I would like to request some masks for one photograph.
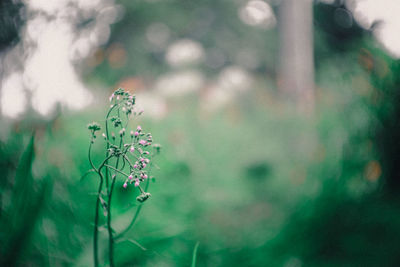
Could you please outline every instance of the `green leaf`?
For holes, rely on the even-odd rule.
[[[29,242],[30,237],[33,231],[48,192],[49,187],[49,180],[47,177],[41,184],[39,190],[35,191],[35,186],[32,174],[32,165],[34,157],[34,137],[32,134],[30,141],[19,162],[16,173],[12,197],[13,205],[12,209],[7,212],[9,216],[3,230],[9,233],[6,239],[5,245],[2,249],[2,255],[6,255],[0,259],[0,266],[15,266],[20,255],[25,249]]]
[[[199,246],[199,242],[198,241],[195,245],[193,252],[192,259],[191,267],[195,267],[196,265],[197,255],[197,251]]]

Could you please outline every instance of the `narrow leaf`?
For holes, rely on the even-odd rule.
[[[199,242],[198,241],[195,245],[193,252],[192,258],[192,262],[191,267],[195,267],[196,265],[197,255],[197,251],[199,246]]]

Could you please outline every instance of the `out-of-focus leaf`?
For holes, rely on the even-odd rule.
[[[11,198],[13,205],[11,210],[6,211],[7,216],[1,221],[2,229],[8,232],[4,237],[3,243],[1,249],[0,266],[15,266],[20,255],[26,246],[34,228],[35,223],[42,208],[49,188],[49,180],[46,178],[36,193],[34,181],[32,174],[32,165],[34,157],[34,137],[32,136],[28,145],[22,156],[17,168],[16,173],[12,197]]]
[[[199,242],[198,241],[195,245],[193,252],[191,267],[195,267],[196,266],[197,256],[197,251],[199,246]]]

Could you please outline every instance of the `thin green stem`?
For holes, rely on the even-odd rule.
[[[195,267],[196,265],[197,257],[197,253],[199,245],[199,242],[196,242],[193,252],[192,259],[191,267]]]
[[[107,222],[107,226],[109,238],[109,257],[110,267],[113,267],[114,265],[114,259],[113,255],[114,249],[113,245],[114,241],[112,232],[111,219],[111,202],[112,194],[116,178],[115,179],[115,175],[112,179],[110,191],[109,196],[108,205],[107,207],[108,211]]]
[[[119,106],[119,104],[114,104],[109,110],[107,114],[106,115],[105,121],[106,135],[106,139],[109,140],[109,139],[108,120],[111,113],[115,107]],[[105,172],[106,180],[106,187],[107,195],[109,192],[109,175],[108,170],[107,168]],[[109,150],[110,146],[109,142],[107,142],[106,147],[106,157],[110,156],[109,155]],[[107,158],[106,163],[108,163],[108,159]]]
[[[125,161],[126,159],[131,168],[133,168],[134,165],[130,162],[129,158],[125,155],[122,156],[125,158]]]
[[[100,196],[103,184],[103,177],[104,176],[100,175],[100,181],[97,195],[96,206],[94,222],[94,237],[93,241],[94,257],[94,266],[97,267],[99,266],[98,253],[98,228],[99,214]]]
[[[111,219],[112,219],[111,214],[111,205],[112,195],[115,183],[116,178],[116,174],[112,176],[111,186],[108,195],[108,200],[107,211],[108,209],[107,216],[107,226],[109,238],[109,257],[110,267],[114,267],[114,256],[113,258],[114,252],[114,245],[113,247],[114,242],[112,230]],[[120,158],[118,155],[116,162],[115,168],[111,168],[118,171],[119,162]],[[122,147],[123,141],[123,135],[121,135],[120,138],[119,149],[123,148]],[[118,116],[119,114],[119,109],[118,111]],[[109,165],[107,164],[106,164],[104,165]]]
[[[125,235],[134,225],[141,211],[143,204],[139,205],[129,225],[121,232],[117,235],[115,236],[115,240],[119,239]],[[145,190],[143,191],[147,191],[149,186],[149,179],[148,179],[145,186]]]
[[[93,162],[91,158],[91,148],[93,143],[93,139],[91,139],[91,141],[89,145],[88,154],[88,158],[91,166],[97,173],[97,171],[96,167],[95,167]]]
[[[119,239],[125,235],[134,225],[141,211],[143,204],[141,204],[137,209],[129,225],[121,232],[116,236],[115,237],[116,240]],[[145,188],[144,191],[147,192],[150,184],[150,180],[149,178],[146,182]],[[153,164],[154,163],[151,163],[149,168],[149,172],[151,171]],[[124,157],[128,162],[131,165],[128,158],[125,155]],[[151,153],[152,158],[153,157],[155,156],[153,151],[153,153]]]
[[[112,154],[108,156],[102,163],[98,169],[97,171],[100,175],[101,170],[107,163],[110,158],[114,156],[113,154]]]
[[[120,170],[115,168],[112,166],[105,164],[105,167],[107,167],[123,175],[127,177],[129,177],[129,175],[125,173]]]
[[[101,172],[101,169],[105,166],[105,162],[114,155],[111,155],[107,157],[96,171],[98,174],[100,178],[99,189],[98,187],[97,198],[95,208],[94,229],[93,245],[94,263],[95,267],[99,267],[98,252],[98,231],[99,213],[100,199],[101,191],[103,186],[104,178]]]
[[[100,176],[100,181],[97,196],[95,208],[96,208],[95,212],[94,225],[94,230],[93,247],[94,253],[93,251],[94,259],[94,265],[95,267],[99,266],[98,253],[98,228],[99,214],[100,196],[103,184],[103,179],[102,175],[98,175]],[[98,171],[94,165],[92,160],[91,157],[91,150],[93,142],[93,138],[92,138],[89,145],[88,154],[88,159],[94,171],[98,172]]]

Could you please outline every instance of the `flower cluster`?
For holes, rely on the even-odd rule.
[[[153,144],[153,138],[151,134],[144,131],[141,126],[137,126],[134,130],[127,130],[131,118],[142,114],[143,110],[136,110],[135,105],[135,97],[120,87],[111,95],[109,99],[111,103],[109,110],[106,117],[105,131],[101,134],[106,143],[107,156],[101,167],[94,169],[99,172],[103,169],[112,174],[112,183],[114,183],[116,177],[124,176],[123,188],[127,188],[129,184],[139,188],[141,193],[137,199],[138,201],[142,202],[149,198],[150,194],[144,191],[141,184],[149,179],[150,175],[150,166],[152,161],[152,157],[159,152],[159,144]],[[101,129],[99,124],[93,122],[87,126],[92,134],[92,144],[96,137],[95,133]]]
[[[130,184],[134,184],[135,187],[139,187],[140,183],[149,178],[148,172],[148,168],[146,168],[149,164],[151,155],[149,149],[152,141],[152,137],[150,133],[145,134],[140,125],[135,130],[130,132],[130,142],[123,145],[130,153],[134,157],[135,161],[130,167],[130,172],[128,176],[123,185],[124,189]],[[146,136],[147,140],[141,139]]]
[[[134,127],[134,130],[129,130],[130,124],[130,119],[143,113],[143,110],[136,110],[135,105],[135,97],[120,87],[109,98],[111,104],[106,115],[104,129],[97,122],[89,123],[88,128],[91,134],[88,154],[88,158],[93,171],[99,176],[99,182],[95,209],[93,246],[95,266],[98,266],[99,258],[98,240],[99,226],[99,209],[103,207],[103,213],[107,218],[106,222],[109,241],[109,258],[110,266],[114,266],[113,261],[113,250],[114,238],[120,237],[130,229],[134,223],[140,211],[139,207],[127,228],[114,237],[111,219],[112,194],[116,184],[122,183],[122,187],[126,188],[131,185],[140,190],[140,195],[135,199],[140,202],[146,201],[152,195],[147,192],[150,179],[150,170],[153,163],[153,156],[160,152],[160,145],[153,143],[153,138],[151,134],[144,131],[141,126]],[[105,148],[105,158],[98,166],[94,163],[91,156],[92,152],[92,148],[96,139],[96,133],[103,129],[102,135]]]
[[[88,128],[92,135],[92,138],[96,138],[96,137],[95,133],[100,130],[101,130],[101,126],[97,123],[95,122],[90,123],[88,124]]]
[[[120,107],[122,112],[128,115],[132,113],[134,109],[135,101],[135,96],[132,95],[127,92],[122,88],[119,88],[110,96],[109,101],[115,103],[120,103],[122,107]],[[113,106],[112,104],[111,107]]]

